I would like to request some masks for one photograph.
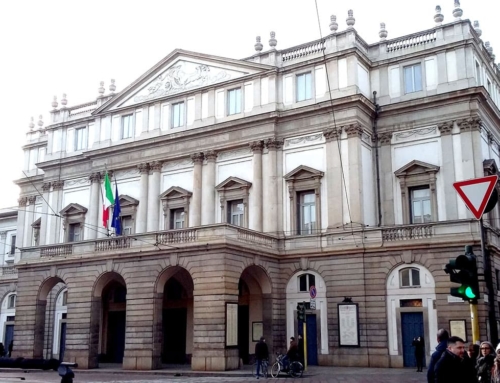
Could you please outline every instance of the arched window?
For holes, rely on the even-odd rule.
[[[298,282],[299,292],[308,292],[311,286],[315,286],[315,276],[312,274],[303,274],[299,276],[298,277]]]
[[[416,268],[406,268],[401,270],[400,271],[400,286],[403,287],[420,287],[420,270]]]
[[[17,295],[13,294],[8,297],[7,307],[8,309],[12,309],[15,308],[16,304],[16,296]]]

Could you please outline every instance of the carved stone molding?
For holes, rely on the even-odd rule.
[[[196,152],[198,153],[194,153],[190,156],[193,163],[196,164],[202,164],[202,163],[204,159],[204,154],[201,152]]]
[[[51,183],[49,182],[45,182],[47,183],[43,183],[42,187],[42,191],[45,192],[49,192],[51,187]]]
[[[59,190],[63,189],[64,184],[64,180],[59,180],[57,181],[53,181],[52,184],[53,190]]]
[[[453,121],[449,121],[438,125],[438,128],[442,136],[451,134],[453,129],[454,123]]]
[[[363,130],[361,125],[359,124],[352,124],[344,127],[348,138],[352,138],[356,137],[361,138],[363,133]]]
[[[159,172],[163,169],[162,168],[163,165],[161,161],[154,161],[150,163],[149,164],[149,168],[151,172]]]
[[[204,156],[208,163],[209,162],[215,162],[217,158],[217,152],[213,150],[208,150],[204,155]]]
[[[318,134],[314,134],[306,136],[295,138],[285,140],[285,147],[301,144],[305,144],[314,142],[319,141],[322,139],[323,134],[321,133],[316,133]]]
[[[20,207],[24,207],[26,206],[28,201],[27,197],[22,197],[18,198],[18,204]]]
[[[89,177],[90,182],[93,183],[100,183],[102,177],[100,172],[94,172],[96,173],[92,173]]]
[[[487,135],[488,143],[491,144],[495,141],[494,139],[494,135],[490,132],[488,130]]]
[[[277,150],[281,148],[283,144],[283,140],[279,139],[275,137],[274,137],[267,139],[265,142],[266,147],[270,150]]]
[[[140,174],[149,174],[150,167],[148,163],[144,163],[137,165],[137,167],[139,171]]]
[[[7,231],[0,231],[0,238],[1,240],[5,240],[7,235]]]
[[[458,127],[459,125],[461,131],[465,131],[467,130],[471,131],[475,130],[480,131],[481,129],[481,119],[477,117],[473,117],[469,118],[458,121]]]
[[[339,139],[341,136],[341,129],[330,129],[326,131],[322,134],[324,135],[327,142],[331,141],[335,141]]]
[[[390,145],[392,140],[393,133],[391,132],[383,132],[385,133],[378,134],[378,140],[381,145]]]
[[[32,205],[36,203],[36,200],[37,196],[35,195],[31,196],[29,196],[28,199],[29,205]]]
[[[396,133],[394,134],[396,141],[401,140],[407,139],[414,136],[424,136],[431,135],[436,133],[436,127],[434,126],[430,127],[415,129],[405,131]]]
[[[251,149],[253,153],[262,153],[262,152],[264,145],[263,141],[254,141],[249,144],[250,148]]]

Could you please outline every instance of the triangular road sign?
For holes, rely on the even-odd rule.
[[[483,177],[464,181],[456,182],[453,185],[456,190],[464,202],[476,219],[480,220],[498,180],[498,175],[493,175],[491,176]]]

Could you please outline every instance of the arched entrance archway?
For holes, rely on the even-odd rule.
[[[153,356],[153,362],[154,368],[160,368],[162,364],[190,364],[193,350],[193,292],[194,286],[192,278],[189,272],[185,269],[179,266],[174,266],[166,269],[161,273],[157,281],[155,291],[154,337]]]
[[[99,363],[122,363],[123,359],[125,346],[126,326],[126,297],[127,293],[126,284],[122,276],[115,272],[108,272],[101,275],[98,279],[95,285],[92,300],[91,324],[90,359],[89,367],[98,367]]]
[[[42,282],[37,297],[35,312],[34,346],[33,351],[33,358],[51,358],[54,356],[53,344],[54,334],[52,330],[55,320],[55,310],[56,298],[60,291],[66,288],[65,282],[60,277],[51,277]]]
[[[9,346],[13,340],[14,332],[16,304],[16,299],[17,295],[15,292],[11,292],[6,295],[2,301],[1,305],[0,324],[0,329],[4,329],[0,333],[0,342],[2,342],[4,346],[5,351],[8,355]]]
[[[271,297],[272,287],[270,279],[266,273],[261,267],[253,265],[246,268],[242,273],[239,280],[238,319],[238,337],[239,355],[243,362],[247,364],[252,362],[255,346],[261,336],[265,337],[268,344],[269,351],[272,352],[273,347],[272,330],[272,299]]]

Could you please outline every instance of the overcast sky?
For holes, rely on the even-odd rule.
[[[314,0],[221,0],[141,1],[89,0],[28,0],[23,1],[0,1],[0,87],[0,110],[2,120],[0,146],[0,163],[2,170],[0,194],[0,207],[16,206],[19,190],[11,181],[22,176],[23,158],[21,147],[25,142],[30,117],[42,114],[47,126],[52,98],[67,93],[68,106],[94,100],[98,93],[99,81],[105,81],[106,94],[111,78],[116,79],[117,91],[121,90],[176,48],[238,59],[254,54],[255,36],[261,35],[264,50],[268,49],[269,31],[275,31],[279,50],[320,38]],[[347,9],[354,9],[355,28],[365,41],[372,43],[378,41],[379,22],[385,22],[390,39],[436,26],[433,19],[436,4],[441,5],[445,23],[453,21],[453,0],[438,1],[434,0],[355,0],[343,1],[317,0],[323,36],[329,33],[330,15],[336,14],[340,30],[346,29]],[[490,41],[500,62],[499,0],[462,0],[463,19],[478,20],[483,31],[482,41]]]

